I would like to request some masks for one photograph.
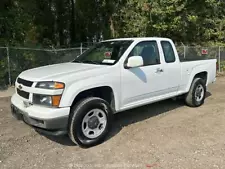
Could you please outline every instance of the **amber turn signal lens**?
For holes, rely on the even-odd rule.
[[[58,107],[60,103],[61,97],[61,95],[56,95],[58,96],[52,96],[52,106]]]
[[[64,83],[55,82],[54,87],[56,89],[64,89],[65,86]]]

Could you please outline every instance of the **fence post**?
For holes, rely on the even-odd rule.
[[[8,69],[9,83],[10,87],[12,84],[11,79],[11,75],[10,64],[10,60],[9,51],[9,47],[6,47],[7,55]]]
[[[184,44],[184,60],[186,56],[185,57],[186,53],[186,46]]]
[[[82,43],[81,42],[80,49],[80,54],[84,53],[83,52],[82,50],[84,49],[82,49],[83,47]]]
[[[219,72],[221,72],[221,64],[220,66],[221,62],[220,64],[221,56],[221,47],[219,45],[219,49],[218,62],[219,68]]]

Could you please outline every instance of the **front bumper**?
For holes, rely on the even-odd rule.
[[[14,117],[15,117],[19,120],[22,120],[27,124],[33,127],[37,131],[43,134],[51,135],[56,136],[67,134],[68,117],[69,117],[70,108],[53,108],[43,107],[35,105],[30,105],[32,106],[26,107],[23,102],[23,101],[27,101],[21,97],[16,94],[14,94],[11,99],[11,111]]]

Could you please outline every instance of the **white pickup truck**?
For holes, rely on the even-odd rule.
[[[201,106],[204,102],[207,85],[216,81],[216,59],[193,61],[185,61],[181,62],[174,44],[172,40],[165,38],[124,38],[104,41],[97,44],[76,58],[72,62],[45,66],[24,71],[18,77],[15,84],[16,92],[11,99],[11,105],[12,113],[16,118],[21,120],[33,127],[39,132],[56,136],[60,135],[67,134],[74,143],[82,147],[88,147],[96,145],[103,141],[113,124],[112,121],[113,114],[119,112],[162,100],[179,96],[183,96],[184,100],[188,106],[195,107]]]

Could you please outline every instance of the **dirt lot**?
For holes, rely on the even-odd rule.
[[[17,169],[15,168],[30,169],[40,168],[44,169],[53,168],[60,168],[64,169],[69,168],[128,168],[174,169],[178,168],[183,169],[202,169],[225,168],[225,78],[220,77],[215,85],[210,85],[208,96],[204,105],[199,108],[190,108],[184,105],[180,102],[169,100],[143,107],[116,115],[114,128],[109,137],[104,143],[95,147],[87,149],[82,149],[72,144],[67,137],[57,138],[49,138],[40,135],[22,122],[17,121],[11,116],[9,106],[10,98],[0,98],[0,169],[8,168]]]

